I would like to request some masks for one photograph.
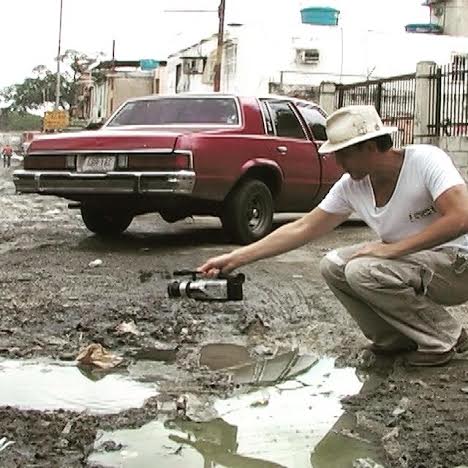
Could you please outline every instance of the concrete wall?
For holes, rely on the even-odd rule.
[[[138,75],[134,76],[116,76],[114,83],[114,91],[113,108],[111,112],[115,110],[129,98],[147,96],[153,94],[153,74],[145,76]]]
[[[155,83],[155,76],[154,72],[116,71],[118,72],[108,74],[105,81],[93,87],[91,92],[90,117],[91,121],[96,122],[102,119],[106,119],[124,102],[129,98],[146,96],[153,94]]]
[[[464,178],[468,183],[468,136],[460,136],[456,137],[442,137],[432,142],[448,153]]]
[[[466,0],[433,0],[430,2],[431,12],[431,22],[440,25],[443,29],[445,34],[453,36],[468,36],[468,4]]]

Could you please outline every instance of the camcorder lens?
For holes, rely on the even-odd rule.
[[[167,288],[168,292],[168,296],[171,298],[177,298],[181,297],[180,286],[180,282],[178,281],[173,281],[169,283]]]

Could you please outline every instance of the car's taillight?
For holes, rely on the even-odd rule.
[[[175,159],[175,167],[178,169],[186,169],[190,168],[190,163],[191,163],[189,154],[176,154]]]
[[[150,154],[150,153],[142,155],[141,154],[135,155],[130,154],[128,158],[128,170],[158,171],[175,171],[189,169],[191,168],[191,153],[182,153],[160,154]]]
[[[179,170],[188,169],[190,166],[190,159],[188,154],[173,154],[171,155],[161,155],[155,156],[152,164],[155,168],[165,170]]]

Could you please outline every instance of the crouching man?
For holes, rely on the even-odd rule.
[[[337,111],[327,119],[328,140],[320,149],[320,153],[335,153],[336,161],[346,171],[319,206],[299,220],[283,226],[258,242],[209,260],[198,269],[209,276],[231,271],[243,265],[297,248],[326,234],[342,223],[354,212],[374,230],[380,240],[372,243],[341,248],[328,253],[321,262],[321,271],[327,284],[370,341],[370,349],[376,353],[392,353],[405,352],[408,364],[416,366],[433,366],[448,363],[456,353],[468,351],[468,338],[466,332],[444,307],[463,303],[468,300],[468,192],[464,181],[447,154],[436,147],[427,145],[411,145],[402,150],[394,149],[391,134],[398,129],[383,126],[374,106],[350,106]]]

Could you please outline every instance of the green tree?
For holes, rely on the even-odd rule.
[[[11,110],[21,112],[26,112],[38,109],[45,105],[55,102],[56,79],[56,75],[49,70],[46,70],[43,75],[25,79],[22,83],[15,84],[4,89],[0,94],[3,99]],[[71,106],[71,96],[73,95],[72,84],[67,73],[61,74],[61,95],[60,104],[62,108],[67,109]]]
[[[18,83],[10,86],[4,89],[0,92],[0,96],[6,103],[10,110],[22,113],[39,109],[44,106],[55,103],[56,83],[56,74],[44,65],[38,65],[32,70],[33,76],[25,79],[22,83]],[[68,49],[60,58],[64,66],[64,70],[61,74],[60,93],[60,107],[64,109],[70,109],[76,104],[77,94],[77,86],[80,75],[87,70],[101,58],[102,54],[97,54],[94,58],[72,49]]]

